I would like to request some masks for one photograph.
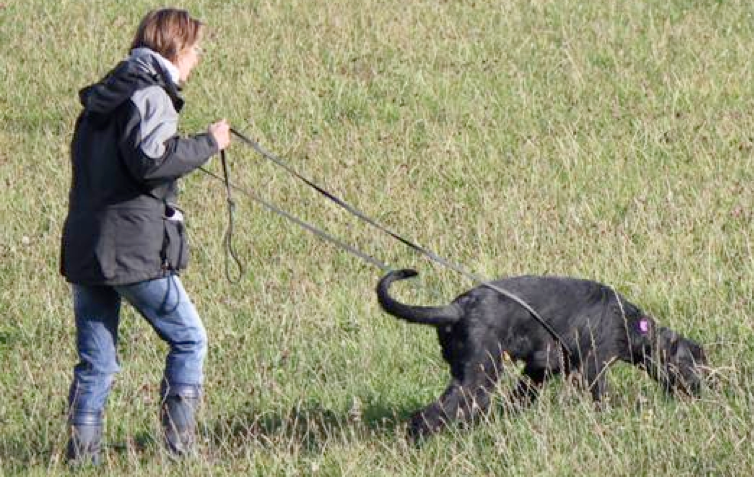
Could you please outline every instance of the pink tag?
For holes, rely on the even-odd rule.
[[[647,319],[645,318],[641,318],[638,323],[638,328],[640,333],[643,334],[647,334],[649,331],[649,323]]]

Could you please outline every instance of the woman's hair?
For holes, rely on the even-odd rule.
[[[158,53],[170,61],[175,61],[179,53],[196,44],[201,38],[204,25],[201,21],[192,18],[186,10],[170,8],[152,10],[143,18],[138,28],[131,45],[131,49],[146,47]]]

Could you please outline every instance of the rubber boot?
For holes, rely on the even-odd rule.
[[[168,387],[163,385],[163,402],[161,410],[161,420],[165,435],[165,444],[169,452],[176,456],[185,456],[193,453],[196,439],[196,423],[195,414],[201,398],[201,391],[199,386],[189,385],[175,385]]]
[[[98,465],[100,462],[100,454],[103,424],[102,423],[102,413],[98,412],[90,412],[80,411],[71,415],[69,423],[70,436],[67,447],[66,459],[70,465],[85,465],[89,464]]]

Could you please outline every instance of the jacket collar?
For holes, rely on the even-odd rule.
[[[173,84],[177,86],[179,84],[180,76],[178,68],[169,60],[158,53],[148,48],[142,47],[131,50],[129,59],[141,60],[145,57],[149,57],[153,58],[167,75]]]
[[[158,53],[148,48],[143,47],[134,49],[130,52],[130,56],[127,61],[142,65],[155,75],[158,80],[162,84],[178,112],[183,108],[184,101],[180,94],[179,77],[179,72],[177,67],[170,61]]]

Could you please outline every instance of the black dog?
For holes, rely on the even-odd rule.
[[[524,361],[523,375],[509,399],[516,409],[535,401],[541,386],[547,378],[560,373],[567,375],[576,369],[598,404],[606,390],[605,369],[617,359],[642,367],[669,392],[679,391],[691,395],[699,394],[702,368],[707,362],[702,347],[667,328],[656,326],[656,322],[609,287],[593,281],[572,278],[527,276],[501,279],[490,284],[515,295],[530,305],[551,328],[551,333],[519,304],[490,287],[482,285],[459,296],[447,307],[406,306],[392,298],[388,292],[391,283],[417,275],[413,270],[391,271],[379,281],[377,288],[378,302],[387,313],[411,322],[436,326],[444,360],[450,364],[452,381],[440,398],[413,416],[409,424],[409,436],[415,439],[435,432],[454,419],[470,420],[489,408],[491,391],[499,377],[504,360]]]

